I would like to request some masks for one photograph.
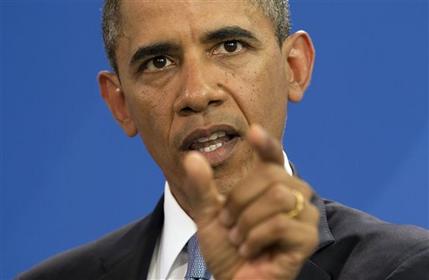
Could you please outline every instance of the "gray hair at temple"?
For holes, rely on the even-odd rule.
[[[105,49],[111,66],[116,73],[118,73],[118,69],[116,59],[116,50],[121,31],[121,19],[120,4],[121,0],[104,0],[104,3],[102,19],[102,29]],[[290,14],[288,0],[248,0],[260,7],[268,18],[272,21],[275,28],[275,33],[278,39],[280,45],[289,34],[290,28]]]

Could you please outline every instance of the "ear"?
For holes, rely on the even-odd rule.
[[[118,122],[124,131],[129,137],[134,137],[137,133],[137,129],[134,122],[130,116],[129,110],[126,102],[124,94],[122,91],[119,79],[116,74],[106,71],[101,71],[98,75],[98,81],[100,89],[101,94],[104,100],[112,113],[114,117]]]
[[[284,42],[282,48],[283,53],[287,59],[289,89],[288,96],[289,100],[293,102],[299,102],[303,98],[305,90],[306,90],[310,82],[314,64],[315,54],[314,46],[310,37],[305,31],[298,31],[287,38]]]

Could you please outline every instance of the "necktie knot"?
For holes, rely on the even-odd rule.
[[[207,268],[203,257],[199,248],[198,241],[196,234],[194,234],[189,240],[187,244],[188,260],[188,266],[187,271],[185,276],[185,280],[197,280],[195,279],[209,280],[211,275]]]

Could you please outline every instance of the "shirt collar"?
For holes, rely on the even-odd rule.
[[[159,259],[160,277],[162,279],[167,279],[168,274],[175,260],[191,237],[196,233],[197,229],[196,225],[193,221],[180,206],[172,194],[168,182],[165,183],[164,198],[164,224],[161,236],[159,251],[160,255]]]
[[[180,206],[172,194],[168,182],[165,183],[164,198],[164,224],[160,240],[159,251],[159,269],[161,279],[166,279],[175,260],[191,237],[197,232],[197,226],[193,221]],[[285,152],[283,152],[284,158],[284,166],[287,173],[291,175],[293,174],[288,158]]]
[[[284,167],[287,173],[292,176],[293,174],[293,172],[286,153],[287,152],[283,151],[284,161]]]

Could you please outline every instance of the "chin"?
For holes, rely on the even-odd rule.
[[[213,167],[214,174],[214,178],[218,187],[219,192],[224,195],[229,193],[232,188],[240,181],[247,176],[249,172],[253,167],[255,161],[253,156],[253,151],[250,147],[241,153],[236,155],[238,157],[231,158],[231,160],[219,166]]]
[[[222,195],[228,195],[229,193],[239,180],[227,180],[217,179],[216,181],[216,185],[218,189],[218,192]]]

